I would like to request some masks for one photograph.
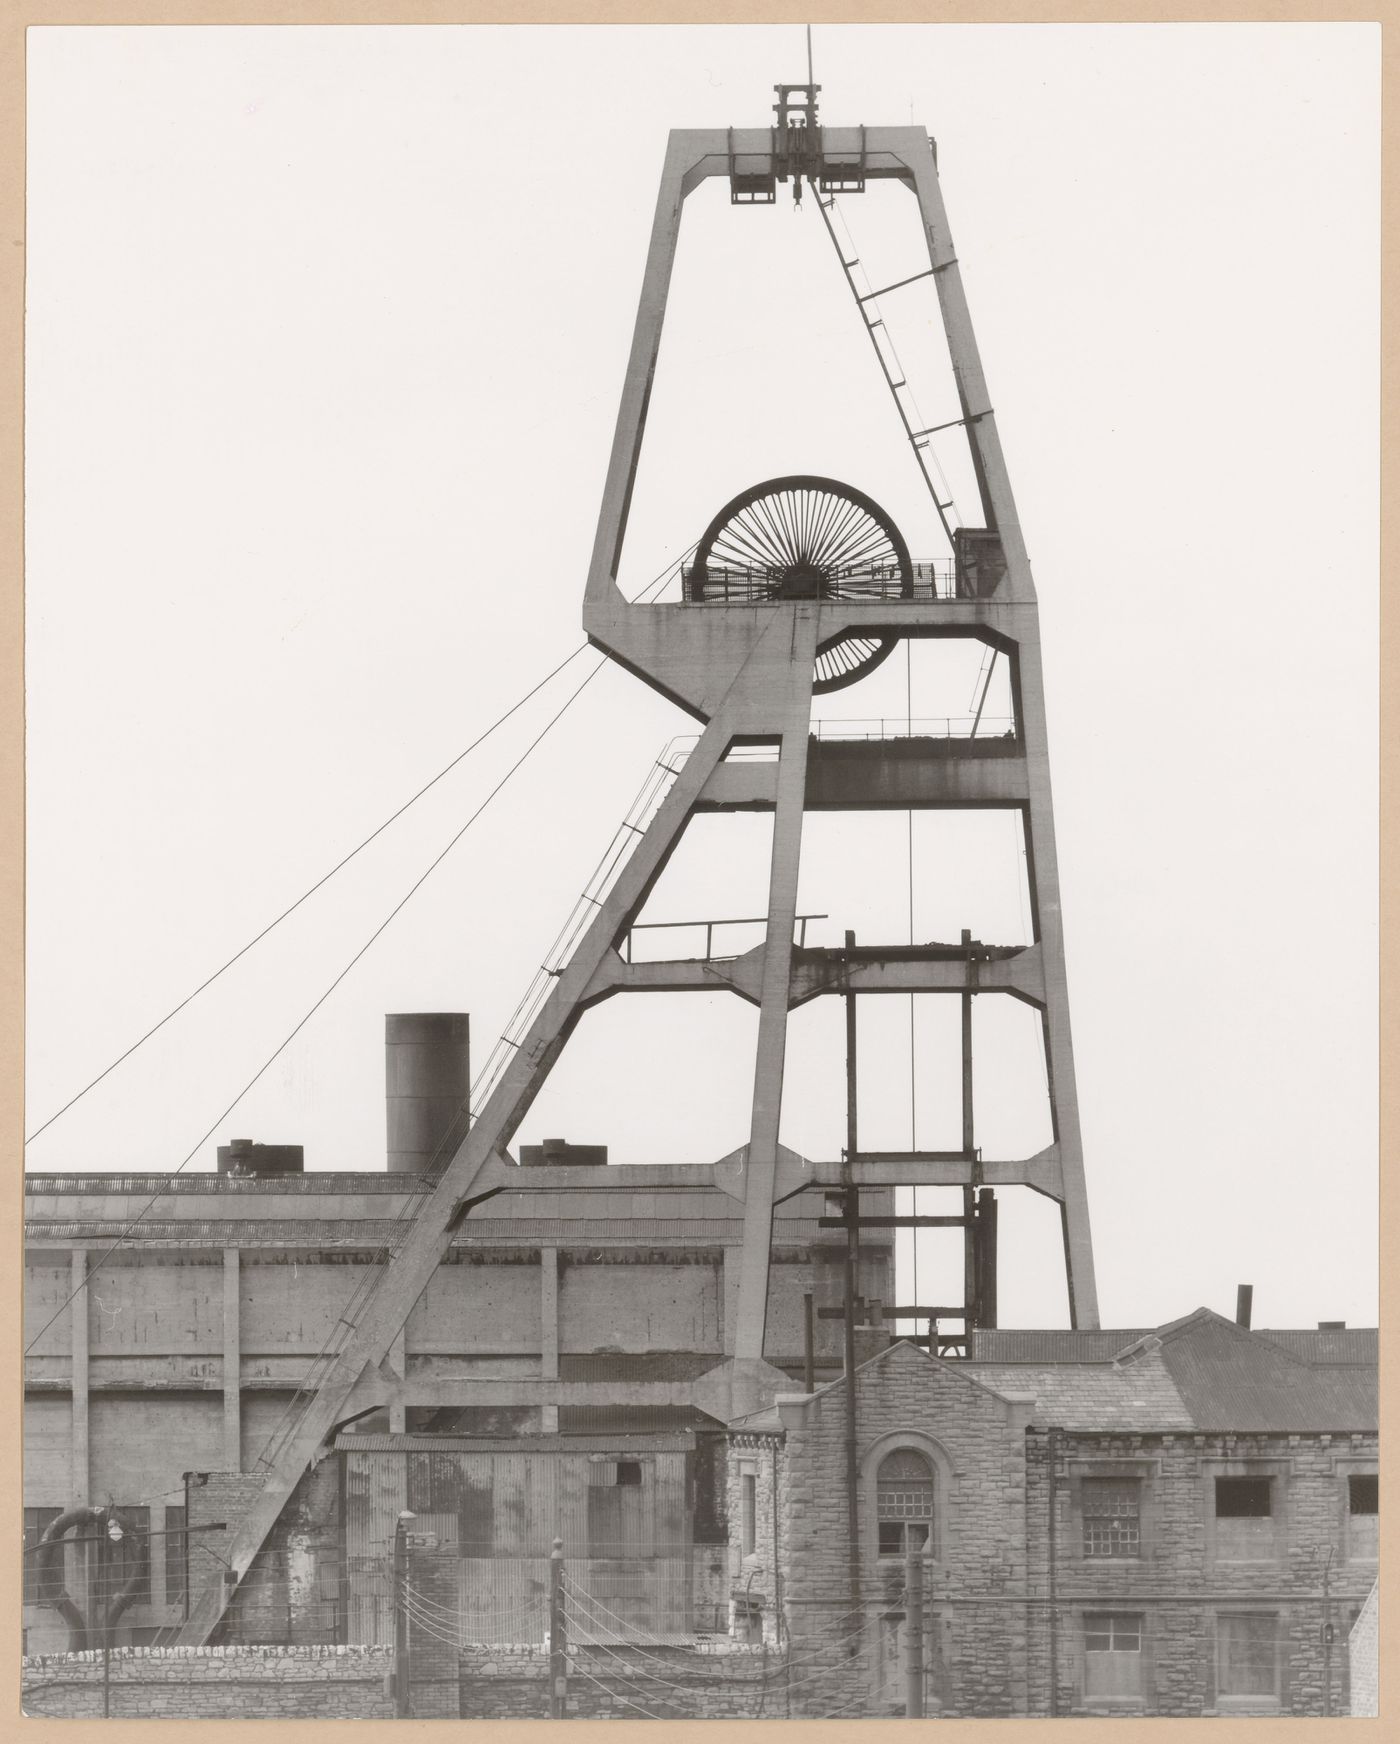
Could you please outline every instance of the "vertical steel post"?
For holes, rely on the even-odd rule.
[[[849,970],[845,1003],[847,1090],[847,1131],[843,1162],[843,1205],[847,1237],[844,1258],[844,1307],[845,1437],[845,1469],[847,1497],[848,1573],[850,1609],[854,1618],[860,1603],[860,1564],[858,1506],[857,1415],[855,1365],[855,1304],[858,1270],[859,1213],[854,1164],[858,1149],[856,996],[849,986]],[[845,932],[845,948],[849,954],[855,947],[855,933]]]
[[[911,1536],[906,1539],[905,1579],[906,1641],[905,1669],[906,1679],[905,1717],[924,1717],[923,1606],[923,1547],[914,1545]]]
[[[394,1668],[395,1717],[402,1718],[410,1717],[410,1650],[407,1602],[408,1569],[407,1524],[414,1516],[410,1513],[402,1513],[396,1521],[393,1548]]]
[[[563,1579],[564,1571],[563,1540],[556,1538],[552,1545],[550,1563],[550,1718],[556,1720],[566,1718],[567,1680],[567,1651]]]
[[[964,964],[965,983],[961,997],[961,1090],[962,1148],[965,1158],[972,1159],[975,1147],[973,1084],[971,959],[970,952]],[[974,1325],[980,1323],[982,1309],[979,1286],[978,1243],[979,1231],[974,1218],[975,1188],[966,1184],[962,1190],[964,1265],[964,1334],[969,1338]],[[966,948],[971,946],[971,930],[964,928],[961,932],[961,943]],[[971,1356],[970,1341],[967,1346],[967,1356]]]

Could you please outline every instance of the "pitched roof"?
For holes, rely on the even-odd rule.
[[[1311,1364],[1270,1340],[1260,1338],[1204,1307],[1159,1332],[1161,1356],[1197,1429],[1240,1432],[1345,1431],[1378,1429],[1378,1375],[1367,1366]]]
[[[1167,1367],[1156,1353],[1148,1353],[1132,1364],[1094,1363],[1063,1363],[1047,1365],[972,1363],[978,1378],[998,1392],[1034,1392],[1036,1399],[1033,1421],[1073,1430],[1152,1434],[1190,1430],[1195,1424]]]

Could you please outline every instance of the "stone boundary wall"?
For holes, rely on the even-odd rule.
[[[385,1685],[393,1664],[392,1648],[377,1646],[290,1646],[138,1647],[111,1650],[108,1694],[111,1718],[236,1719],[275,1718],[357,1719],[393,1717],[393,1700]],[[26,1657],[22,1663],[21,1707],[27,1716],[89,1718],[103,1715],[104,1661],[100,1651]]]
[[[752,1651],[708,1653],[691,1648],[594,1648],[582,1645],[569,1652],[566,1716],[581,1719],[715,1719],[784,1718],[788,1709],[775,1655]],[[549,1650],[536,1646],[464,1647],[461,1656],[460,1715],[472,1719],[546,1719],[549,1715]],[[441,1695],[434,1689],[421,1707],[415,1695],[414,1714],[441,1713]]]

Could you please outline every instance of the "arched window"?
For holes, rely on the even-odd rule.
[[[882,1556],[901,1556],[910,1550],[932,1550],[934,1510],[934,1473],[927,1459],[914,1449],[902,1448],[889,1453],[881,1462],[877,1474],[878,1553]]]

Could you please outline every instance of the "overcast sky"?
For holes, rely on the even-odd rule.
[[[28,1130],[32,1130],[578,645],[581,597],[668,127],[766,125],[775,81],[805,76],[800,28],[218,28],[30,30],[28,245]],[[1067,956],[1090,1199],[1104,1323],[1152,1324],[1255,1284],[1256,1324],[1375,1319],[1378,42],[1376,26],[822,27],[814,34],[825,121],[926,127],[935,136],[952,227],[1040,594]],[[190,1166],[207,1169],[229,1136],[305,1144],[309,1169],[383,1167],[383,1013],[469,1009],[481,1062],[665,741],[694,724],[621,670],[606,669]],[[845,479],[886,505],[918,557],[941,555],[935,522],[814,206],[734,210],[717,182],[690,200],[622,575],[633,592],[681,553],[730,495],[769,475],[809,470]],[[31,1170],[174,1169],[595,662],[587,654],[214,988],[28,1148]],[[615,1160],[712,1160],[746,1139],[753,1009],[723,996],[615,1000],[587,1019],[519,1135],[609,1143]],[[1016,832],[1005,816],[915,819],[914,936],[1018,941],[1025,920]],[[909,936],[906,818],[810,819],[800,906],[873,942]],[[1023,1007],[978,1001],[978,1140],[989,1155],[1025,1155],[1046,1139],[1035,1025]],[[648,919],[761,913],[766,819],[699,823],[652,899]],[[809,1156],[836,1156],[842,1140],[838,1003],[794,1015],[783,1139]],[[1056,1324],[1064,1313],[1057,1222],[1048,1201],[1007,1196],[1002,1321]],[[864,1138],[902,1148],[910,1138],[909,1006],[891,999],[862,1017]],[[965,714],[977,671],[919,652],[823,707],[850,716]],[[926,999],[916,1012],[916,1142],[956,1143],[955,1002]],[[884,264],[918,242],[909,196],[885,187],[843,203],[865,258]],[[938,401],[935,300],[925,286],[888,299],[887,320]]]

